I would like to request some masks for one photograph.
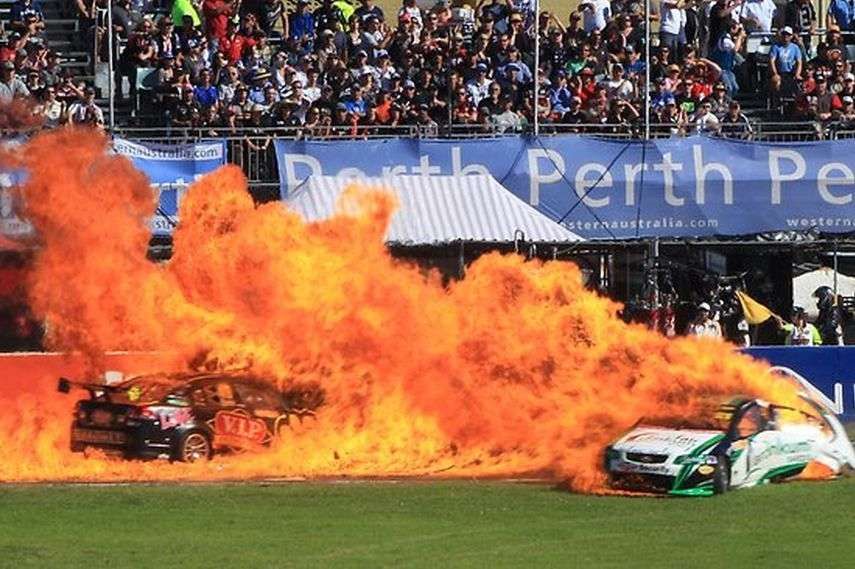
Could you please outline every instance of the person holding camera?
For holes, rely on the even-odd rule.
[[[724,83],[728,93],[731,97],[739,91],[739,86],[736,79],[735,69],[737,66],[737,59],[747,36],[745,31],[741,24],[732,20],[729,29],[720,36],[714,48],[710,54],[710,58],[721,68],[720,75],[720,80]]]

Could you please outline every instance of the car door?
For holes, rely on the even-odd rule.
[[[287,424],[288,418],[281,395],[273,386],[254,381],[237,381],[234,385],[240,404],[254,419],[263,421],[271,437],[276,436],[281,428]]]
[[[743,409],[735,420],[734,431],[734,446],[742,445],[746,455],[743,485],[752,485],[763,479],[764,475],[771,469],[775,467],[780,459],[778,449],[780,442],[780,433],[770,424],[769,410],[755,403]]]
[[[190,391],[190,397],[199,420],[207,424],[213,434],[213,443],[215,447],[239,449],[246,447],[248,442],[256,438],[263,439],[264,429],[250,422],[247,414],[237,396],[231,378],[224,377],[197,382]]]

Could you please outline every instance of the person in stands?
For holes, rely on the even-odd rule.
[[[708,303],[704,302],[698,305],[696,316],[689,325],[687,331],[687,335],[707,338],[722,339],[722,334],[721,326],[711,316],[711,308]]]

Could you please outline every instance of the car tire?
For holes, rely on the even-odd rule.
[[[213,456],[214,452],[212,442],[210,436],[202,430],[192,430],[185,433],[178,439],[173,455],[173,459],[177,461],[190,463],[210,460]]]
[[[715,494],[725,494],[730,488],[730,466],[728,460],[722,456],[718,456],[713,475],[713,489]]]

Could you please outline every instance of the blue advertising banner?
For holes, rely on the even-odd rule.
[[[173,225],[177,222],[177,215],[183,193],[191,183],[225,163],[226,155],[224,141],[204,141],[193,144],[179,145],[162,145],[132,142],[121,138],[115,138],[112,143],[116,152],[129,158],[137,168],[147,175],[158,194],[160,210],[150,221],[152,233],[156,235],[172,234]]]
[[[829,406],[833,408],[844,421],[855,421],[855,346],[836,347],[832,346],[804,347],[773,347],[754,347],[743,350],[748,354],[756,358],[765,360],[773,365],[788,368],[802,376],[821,392]]]
[[[34,230],[30,222],[18,216],[17,212],[19,208],[16,202],[18,198],[12,189],[24,181],[26,174],[23,170],[1,170],[0,175],[0,234],[13,238],[28,237],[32,235]],[[0,144],[4,150],[10,150],[24,142],[23,137],[3,138]]]
[[[490,174],[520,198],[583,237],[591,239],[741,235],[772,231],[817,229],[822,232],[855,232],[855,141],[772,144],[754,143],[697,136],[648,142],[593,139],[568,135],[536,138],[516,137],[464,140],[430,140],[398,139],[318,142],[276,140],[276,147],[283,198],[312,175],[369,176]]]

